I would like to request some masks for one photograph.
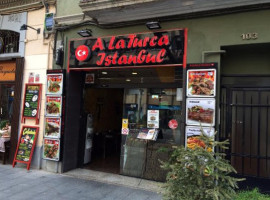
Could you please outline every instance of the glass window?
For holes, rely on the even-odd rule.
[[[125,175],[140,177],[155,180],[162,181],[165,179],[166,173],[160,167],[159,159],[164,160],[168,159],[167,155],[163,154],[158,151],[161,147],[169,148],[173,145],[180,144],[180,127],[179,125],[173,128],[170,128],[169,123],[172,119],[180,124],[181,112],[181,103],[177,88],[140,88],[138,89],[125,89],[124,101],[123,118],[128,119],[129,129],[129,134],[126,136],[122,136],[121,169],[121,173]],[[139,139],[138,136],[142,129],[148,130],[153,128],[157,128],[158,132],[157,140],[151,140]]]
[[[10,123],[12,119],[13,110],[14,92],[14,84],[1,84],[0,82],[0,129],[4,128],[5,127],[7,122],[10,124]]]

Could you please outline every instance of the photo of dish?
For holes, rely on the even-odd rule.
[[[151,116],[150,119],[151,120],[156,120],[156,117],[155,116]]]
[[[32,111],[32,116],[36,116],[37,112],[37,110],[35,109],[33,110]]]
[[[212,150],[211,146],[209,147],[210,146],[206,146],[205,142],[200,139],[200,136],[190,136],[192,137],[188,137],[187,142],[187,147],[191,149],[199,148],[200,147],[205,149],[209,152],[213,151]]]
[[[19,155],[23,155],[24,153],[24,151],[23,150],[19,150],[18,153]]]
[[[205,148],[205,144],[201,139],[200,141],[199,136],[191,136],[193,137],[189,137],[187,140],[187,147],[193,149],[197,148],[195,147],[200,147]]]
[[[45,144],[44,147],[44,157],[47,158],[54,159],[58,157],[58,152],[59,148],[58,144]]]
[[[34,95],[32,98],[33,103],[34,102],[37,101],[38,97],[38,95]]]
[[[46,112],[49,114],[60,114],[60,104],[61,103],[52,101],[48,103],[47,102],[46,108]]]
[[[45,136],[58,136],[60,133],[60,125],[52,122],[46,122],[45,129]]]
[[[193,125],[210,126],[214,126],[215,122],[215,99],[211,98],[189,98],[187,99],[186,112],[186,121],[187,125]]]
[[[60,88],[61,88],[60,83],[61,82],[49,80],[48,85],[48,91],[51,93],[55,93],[59,92]]]
[[[194,106],[190,108],[188,108],[188,119],[197,121],[207,123],[213,123],[213,118],[214,110],[209,108],[207,109],[205,109],[201,106]]]
[[[26,102],[25,105],[27,107],[29,107],[30,106],[28,102]]]
[[[209,96],[214,94],[214,85],[213,81],[203,77],[199,78],[190,79],[189,82],[188,88],[191,94],[194,95],[204,95]]]
[[[200,97],[198,96],[205,97],[214,97],[215,95],[215,87],[216,75],[216,71],[213,69],[208,69],[210,70],[204,69],[206,70],[202,70],[196,69],[198,70],[188,70],[187,75],[187,96],[194,96]]]

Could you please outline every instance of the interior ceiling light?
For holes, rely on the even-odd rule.
[[[154,29],[160,29],[161,28],[161,24],[160,26],[159,22],[155,21],[150,21],[152,22],[147,22],[146,24],[147,28],[151,30]]]
[[[24,24],[20,27],[20,30],[28,30],[26,29],[30,28],[38,32],[36,33],[39,34],[40,34],[40,28],[37,29],[32,27],[33,26],[31,26]]]
[[[89,29],[84,29],[77,32],[77,34],[78,34],[82,37],[88,37],[92,36],[92,31]]]
[[[126,79],[127,83],[128,82],[132,81],[130,79]]]
[[[132,72],[133,75],[137,75],[139,73],[135,72]]]
[[[107,74],[107,72],[106,71],[102,71],[102,74]]]

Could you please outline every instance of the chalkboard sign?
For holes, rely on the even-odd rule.
[[[15,166],[17,162],[23,163],[27,164],[27,170],[29,170],[33,153],[38,135],[39,129],[38,127],[28,126],[23,126],[21,132],[15,155],[13,162],[13,167]]]
[[[24,101],[22,115],[22,123],[24,123],[26,118],[29,118],[36,119],[36,124],[40,123],[39,122],[40,103],[42,91],[42,84],[26,84],[25,86]]]

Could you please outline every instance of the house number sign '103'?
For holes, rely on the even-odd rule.
[[[257,39],[258,37],[258,33],[243,33],[241,36],[243,40]]]

